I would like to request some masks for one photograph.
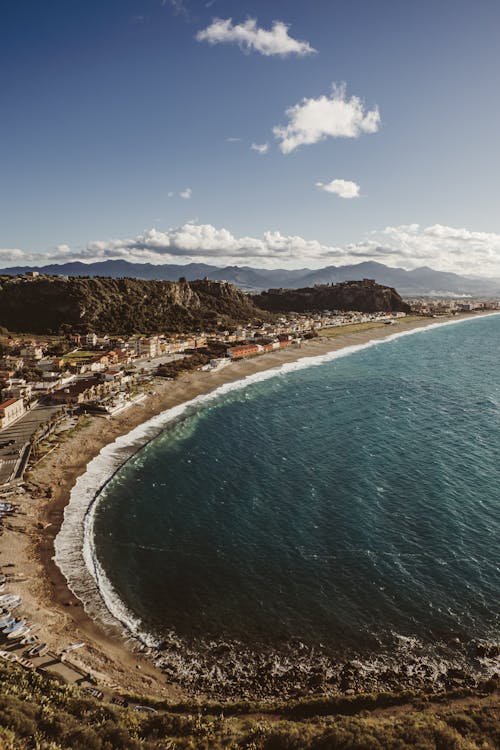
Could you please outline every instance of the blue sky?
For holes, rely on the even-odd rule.
[[[3,0],[0,9],[0,262],[4,265],[55,259],[125,257],[135,261],[235,263],[263,266],[312,267],[371,259],[408,267],[423,265],[485,275],[500,274],[500,222],[497,205],[500,152],[498,137],[500,115],[498,34],[500,6],[496,0],[188,0]],[[338,117],[356,110],[361,119],[372,113],[372,120],[348,138]],[[277,20],[287,25],[291,46],[272,31],[263,49],[258,40]],[[224,34],[212,26],[216,18],[226,22]],[[278,128],[288,128],[290,152]],[[244,33],[249,49],[232,40]],[[332,95],[333,84],[345,84],[345,91]],[[327,105],[323,115],[314,109],[321,100]],[[296,124],[307,115],[307,133]],[[296,105],[297,123],[286,111]],[[339,111],[327,111],[336,96]],[[256,20],[253,27],[241,28],[248,19]]]

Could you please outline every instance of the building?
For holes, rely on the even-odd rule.
[[[32,386],[23,379],[10,379],[1,391],[1,397],[2,401],[23,399],[28,402],[32,395]]]
[[[43,347],[35,345],[29,345],[31,346],[24,347],[20,350],[20,354],[22,358],[30,362],[37,362],[43,358]]]
[[[85,338],[85,339],[86,346],[93,347],[91,348],[96,347],[98,340],[98,336],[94,333],[88,333]]]
[[[95,378],[85,378],[67,385],[67,386],[53,391],[51,395],[52,403],[61,404],[75,405],[100,399],[112,390],[112,382],[104,382]]]
[[[11,398],[0,404],[0,430],[8,426],[24,415],[25,409],[23,399]]]
[[[151,359],[159,356],[160,352],[159,340],[158,336],[152,336],[150,337],[141,337],[136,340],[136,352],[139,358],[144,358]]]

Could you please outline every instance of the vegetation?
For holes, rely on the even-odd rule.
[[[209,362],[211,358],[207,355],[202,353],[194,353],[185,357],[169,362],[163,364],[158,367],[156,373],[159,377],[170,378],[175,378],[182,374],[196,370]]]
[[[73,278],[42,276],[35,278],[24,276],[0,276],[0,322],[11,331],[29,331],[44,335],[88,332],[122,334],[215,330],[221,326],[228,327],[241,322],[269,320],[270,316],[255,306],[249,297],[235,287],[225,282],[197,281],[188,283],[184,280],[173,282],[120,278],[77,277]]]
[[[326,284],[298,289],[273,289],[254,296],[253,300],[258,307],[273,312],[318,312],[324,310],[355,310],[369,313],[381,311],[388,312],[410,312],[410,307],[393,288],[377,284],[373,280],[366,279],[361,281],[348,281],[335,284]]]
[[[96,356],[99,352],[89,350],[77,349],[79,350],[71,351],[64,355],[64,361],[69,363],[83,361],[91,359]]]
[[[364,323],[356,323],[335,327],[320,329],[320,336],[333,337],[347,333],[354,333],[371,329],[384,327],[386,324],[379,321],[372,321]],[[413,315],[408,315],[399,320],[395,325],[406,325],[406,324],[422,320],[429,320],[425,316]]]
[[[385,327],[385,323],[373,321],[374,322],[358,323],[328,328],[321,329],[319,336],[334,337],[348,333],[354,333],[376,328],[380,328]]]
[[[0,663],[0,748],[16,750],[20,748],[90,750],[154,750],[161,748],[180,750],[326,750],[491,750],[500,747],[500,732],[498,684],[493,681],[482,686],[482,692],[466,691],[460,694],[416,698],[411,694],[380,694],[337,697],[299,701],[288,706],[268,706],[247,704],[156,703],[156,713],[146,714],[105,702],[99,702],[76,687],[65,685],[55,678],[23,670],[17,666]]]

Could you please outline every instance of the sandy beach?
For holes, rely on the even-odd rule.
[[[416,320],[355,332],[343,332],[331,338],[320,337],[304,343],[300,346],[269,353],[253,359],[238,361],[216,372],[195,372],[174,381],[155,381],[143,402],[112,418],[91,417],[85,426],[61,436],[61,442],[27,473],[26,488],[8,500],[19,504],[21,513],[8,520],[0,540],[0,565],[5,571],[21,580],[9,584],[9,589],[23,596],[22,615],[35,625],[37,634],[56,651],[60,651],[71,643],[82,642],[86,645],[73,653],[72,661],[86,671],[93,673],[100,684],[111,689],[172,699],[183,698],[181,689],[167,682],[165,676],[126,642],[118,628],[103,628],[88,617],[79,601],[70,591],[63,576],[54,561],[54,540],[60,528],[71,489],[88,464],[105,446],[147,420],[165,410],[217,388],[223,384],[306,357],[315,357],[350,346],[383,339],[400,332],[421,328],[448,320],[448,318]]]

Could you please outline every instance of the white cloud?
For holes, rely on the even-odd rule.
[[[315,52],[308,42],[300,41],[289,36],[287,24],[276,20],[269,31],[257,26],[257,20],[248,18],[244,23],[234,25],[231,18],[225,19],[216,18],[206,29],[199,31],[196,36],[197,41],[206,41],[210,44],[233,43],[238,44],[244,51],[255,51],[265,56],[277,55],[282,56],[294,55],[303,56],[309,55]]]
[[[305,98],[299,103],[287,109],[286,114],[289,121],[287,125],[274,127],[273,132],[279,142],[279,147],[284,154],[288,154],[300,146],[314,144],[329,137],[357,138],[364,133],[370,134],[377,132],[380,124],[380,115],[377,107],[367,111],[364,104],[358,96],[347,98],[345,85],[339,86],[333,83],[331,96],[321,96],[316,99],[312,98]]]
[[[360,191],[360,187],[356,182],[340,179],[335,179],[328,183],[317,182],[316,185],[319,189],[329,193],[335,194],[340,197],[346,199],[350,199],[359,197]]]
[[[269,147],[269,143],[258,144],[253,142],[250,147],[253,150],[260,154],[265,154],[269,151],[270,145]]]
[[[135,262],[159,263],[205,261],[215,265],[236,264],[249,264],[259,267],[318,268],[328,265],[343,265],[369,259],[409,269],[424,265],[437,269],[475,275],[500,277],[500,234],[473,231],[438,224],[423,228],[416,224],[389,226],[382,230],[373,232],[359,242],[342,245],[336,245],[270,230],[263,233],[261,237],[236,236],[228,229],[191,221],[181,226],[162,231],[155,229],[145,231],[129,239],[115,239],[90,242],[85,248],[75,249],[62,245],[43,253],[31,253],[16,249],[0,249],[0,266],[41,265],[54,262],[61,263],[72,260],[93,261],[120,258]]]
[[[189,186],[187,188],[180,192],[179,195],[182,199],[189,200],[192,196],[192,190]]]
[[[28,253],[26,253],[22,250],[17,248],[2,248],[0,251],[0,262],[6,266],[15,265],[23,265],[29,263],[32,256]]]
[[[241,142],[243,138],[239,137],[227,137],[226,140],[227,142],[232,143]]]

